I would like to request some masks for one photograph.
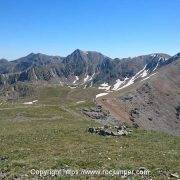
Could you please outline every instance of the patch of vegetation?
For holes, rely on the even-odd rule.
[[[98,124],[82,115],[79,110],[83,107],[89,107],[93,105],[93,101],[87,100],[94,96],[87,94],[87,98],[81,95],[81,92],[76,91],[71,95],[70,90],[64,90],[56,88],[47,88],[46,90],[39,92],[39,101],[37,105],[23,106],[21,102],[9,105],[0,109],[0,158],[2,157],[0,164],[0,171],[6,175],[6,178],[12,179],[18,177],[24,179],[35,177],[29,173],[31,169],[59,169],[63,168],[76,169],[129,169],[133,170],[143,166],[150,170],[152,179],[158,179],[162,178],[157,171],[161,170],[164,172],[176,172],[180,173],[180,168],[179,161],[180,153],[179,149],[180,145],[180,138],[162,133],[150,132],[134,128],[132,134],[122,138],[104,137],[90,134],[85,130],[89,127],[99,126]],[[81,103],[76,103],[76,101],[86,100]],[[64,104],[58,103],[64,101]],[[68,100],[71,96],[71,101]],[[52,102],[48,104],[51,100]]]

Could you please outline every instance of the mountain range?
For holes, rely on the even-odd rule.
[[[145,77],[150,74],[151,74],[163,66],[168,64],[174,61],[178,58],[180,54],[172,57],[166,54],[158,53],[148,55],[144,55],[132,58],[125,58],[121,59],[117,58],[113,59],[106,56],[98,52],[92,51],[82,51],[78,49],[71,54],[66,57],[45,55],[40,53],[36,54],[32,53],[24,57],[17,59],[13,61],[9,61],[5,59],[0,59],[0,86],[8,84],[13,84],[17,82],[33,82],[37,81],[39,82],[46,81],[54,83],[59,83],[63,85],[76,86],[84,85],[89,86],[96,86],[101,84],[105,82],[111,85],[115,84],[118,81],[122,81],[126,80],[126,83],[139,72],[142,70],[141,76]],[[136,76],[134,80],[138,79]]]

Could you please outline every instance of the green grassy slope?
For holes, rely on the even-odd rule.
[[[92,98],[96,92],[90,90],[86,95],[84,90],[80,89],[74,90],[69,90],[53,87],[39,91],[38,100],[38,104],[26,106],[22,104],[22,100],[13,104],[0,105],[0,157],[6,157],[0,161],[0,172],[6,176],[5,179],[12,179],[18,177],[22,179],[30,179],[33,177],[30,173],[30,169],[60,169],[64,168],[75,169],[136,169],[143,166],[150,170],[151,178],[160,179],[164,177],[157,174],[159,170],[166,172],[176,172],[180,173],[179,158],[180,154],[179,150],[180,144],[180,139],[166,134],[154,132],[149,132],[141,130],[133,130],[132,134],[126,137],[119,138],[109,137],[103,137],[87,133],[86,128],[99,125],[83,116],[80,112],[81,108],[93,105]],[[85,100],[87,101],[77,104],[75,101]],[[82,176],[82,179],[86,177]]]

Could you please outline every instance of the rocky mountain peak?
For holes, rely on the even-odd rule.
[[[6,59],[2,58],[1,60],[0,58],[0,63],[6,63],[10,62]]]
[[[175,55],[176,58],[180,58],[180,52]]]
[[[0,74],[10,74],[15,76],[18,81],[29,81],[29,77],[31,77],[31,80],[43,80],[48,81],[54,79],[59,82],[59,80],[65,84],[70,84],[78,78],[78,83],[80,84],[83,82],[88,82],[90,86],[94,85],[96,86],[101,84],[105,82],[111,84],[111,85],[117,82],[123,81],[126,79],[126,82],[122,82],[125,84],[129,82],[130,84],[138,79],[146,78],[147,76],[156,71],[163,66],[172,62],[179,57],[180,53],[175,56],[170,58],[170,56],[166,54],[160,53],[154,53],[154,54],[138,56],[133,58],[116,59],[112,59],[98,52],[94,51],[84,51],[77,49],[66,57],[54,56],[47,55],[40,53],[31,53],[26,56],[13,61],[0,60],[4,63],[0,63]],[[88,79],[88,81],[84,80]]]

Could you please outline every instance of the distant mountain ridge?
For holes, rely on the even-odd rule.
[[[5,85],[12,84],[19,82],[41,82],[45,81],[58,84],[72,86],[98,86],[103,83],[107,83],[111,85],[115,84],[118,80],[123,81],[126,79],[130,79],[136,75],[139,72],[143,70],[144,74],[143,77],[147,76],[147,75],[152,73],[158,69],[179,58],[180,53],[172,57],[167,54],[157,53],[148,55],[144,55],[132,58],[114,59],[108,57],[98,52],[92,51],[82,51],[78,49],[66,57],[56,56],[51,56],[39,53],[37,54],[32,53],[24,57],[17,59],[13,61],[8,61],[4,59],[0,59],[0,85],[1,87]]]

